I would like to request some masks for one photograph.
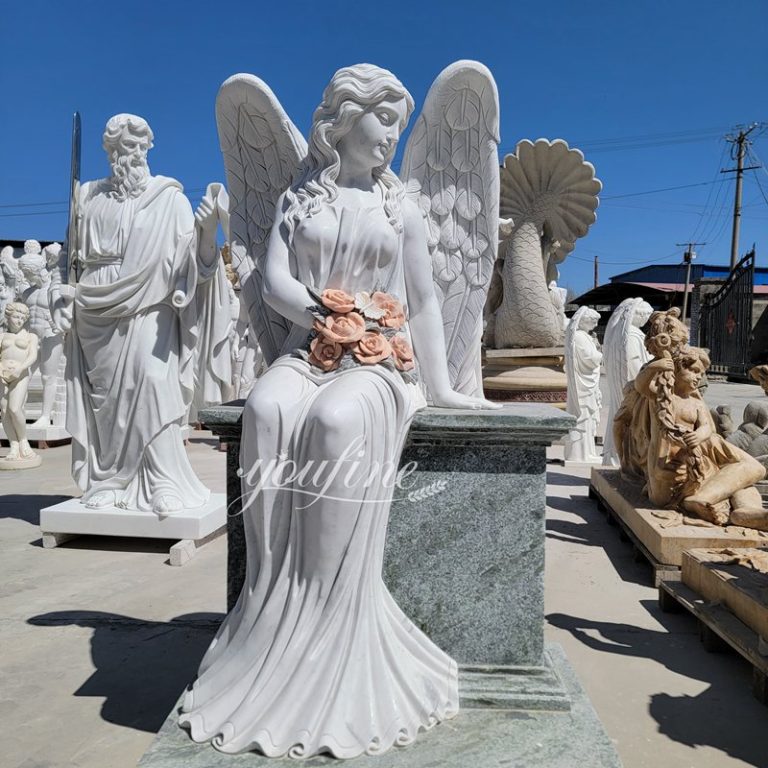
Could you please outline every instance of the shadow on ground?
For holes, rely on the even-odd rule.
[[[558,472],[548,471],[546,475],[546,484],[548,485],[571,486],[576,487],[589,485],[589,479],[578,475],[567,474],[566,471]]]
[[[692,747],[703,746],[714,748],[758,768],[768,767],[768,743],[766,739],[766,723],[768,712],[751,694],[751,667],[735,653],[710,654],[706,651],[699,640],[696,620],[688,614],[672,615],[661,613],[656,602],[647,600],[640,602],[665,629],[656,630],[620,623],[598,621],[562,614],[551,614],[546,617],[550,625],[570,632],[572,636],[593,650],[632,657],[652,659],[677,674],[709,684],[703,692],[695,696],[675,696],[662,692],[651,694],[649,702],[649,713],[657,723],[659,732],[672,740]]]
[[[94,629],[91,641],[91,657],[96,670],[72,695],[105,698],[100,714],[105,721],[134,729],[154,733],[158,731],[184,689],[193,681],[200,661],[223,617],[220,613],[196,613],[179,616],[167,622],[145,621],[131,617],[96,611],[59,611],[31,617],[27,623],[41,627],[79,626]]]
[[[566,520],[554,518],[548,514],[546,518],[546,537],[567,543],[598,547],[604,550],[616,571],[623,581],[647,586],[653,584],[653,570],[644,558],[637,560],[634,548],[618,526],[610,524],[608,516],[599,510],[596,503],[585,494],[573,494],[568,498],[557,496],[548,496],[546,502],[550,509],[562,511],[582,519],[578,520]]]
[[[10,518],[22,520],[38,527],[40,509],[57,504],[73,497],[65,495],[42,495],[8,494],[0,497],[0,518]]]

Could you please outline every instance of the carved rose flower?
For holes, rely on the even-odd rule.
[[[367,331],[352,349],[353,355],[361,364],[370,365],[376,364],[389,357],[392,353],[392,348],[389,341],[378,331]]]
[[[328,341],[323,336],[318,336],[311,342],[310,346],[309,363],[327,372],[337,368],[344,353],[344,347],[340,344]]]
[[[354,297],[339,289],[325,289],[321,295],[321,301],[324,307],[336,313],[346,314],[352,311],[355,307],[355,302]]]
[[[408,371],[413,369],[415,365],[413,357],[413,349],[403,335],[398,335],[389,340],[392,350],[395,367],[401,371]]]
[[[374,292],[371,298],[373,304],[385,312],[378,320],[379,324],[385,327],[397,330],[401,328],[405,321],[405,312],[402,303],[389,294],[382,292]]]
[[[314,329],[327,341],[342,344],[349,344],[359,341],[365,333],[365,320],[359,313],[351,312],[347,314],[334,313],[322,320],[315,320]]]

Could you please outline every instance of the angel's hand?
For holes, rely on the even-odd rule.
[[[217,222],[216,203],[206,193],[203,197],[195,213],[195,220],[202,230],[208,231],[215,229]]]
[[[648,363],[648,368],[658,372],[674,372],[674,363],[672,359],[667,357],[662,357]]]
[[[692,431],[683,435],[683,439],[685,443],[688,448],[693,448],[699,445],[703,442],[704,438],[696,431]]]
[[[503,405],[499,403],[494,403],[484,398],[470,396],[451,390],[447,392],[433,396],[433,404],[436,406],[457,409],[469,409],[473,410],[488,409],[500,409]]]

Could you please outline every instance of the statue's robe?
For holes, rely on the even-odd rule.
[[[68,334],[67,380],[68,394],[67,428],[72,436],[72,470],[86,500],[99,491],[114,491],[118,505],[149,511],[164,494],[176,495],[187,508],[204,505],[210,494],[192,471],[180,433],[196,386],[209,391],[230,378],[227,338],[230,318],[216,310],[227,290],[217,253],[210,263],[202,263],[197,254],[197,238],[194,215],[178,181],[158,176],[135,198],[116,200],[105,180],[84,184],[79,199],[79,252],[83,268],[76,289],[72,333]],[[208,365],[198,365],[199,359],[209,359]]]

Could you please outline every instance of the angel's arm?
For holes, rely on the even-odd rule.
[[[37,335],[30,332],[30,343],[28,347],[26,356],[24,361],[20,367],[19,376],[33,365],[38,356],[38,346],[39,344]]]
[[[308,329],[313,327],[314,317],[308,308],[316,303],[311,297],[304,285],[292,275],[290,268],[289,250],[285,235],[283,224],[284,194],[278,199],[275,215],[265,259],[263,291],[263,298],[266,303],[282,316],[290,321]]]
[[[406,198],[403,202],[403,215],[404,233],[403,258],[410,329],[414,345],[414,352],[434,405],[457,408],[491,408],[498,407],[485,400],[458,393],[451,389],[447,360],[442,314],[435,293],[424,224],[420,210],[412,201]]]
[[[415,354],[428,389],[435,400],[451,392],[441,311],[435,293],[424,224],[419,209],[407,198],[402,201],[404,232],[403,257],[410,328],[413,340]]]

